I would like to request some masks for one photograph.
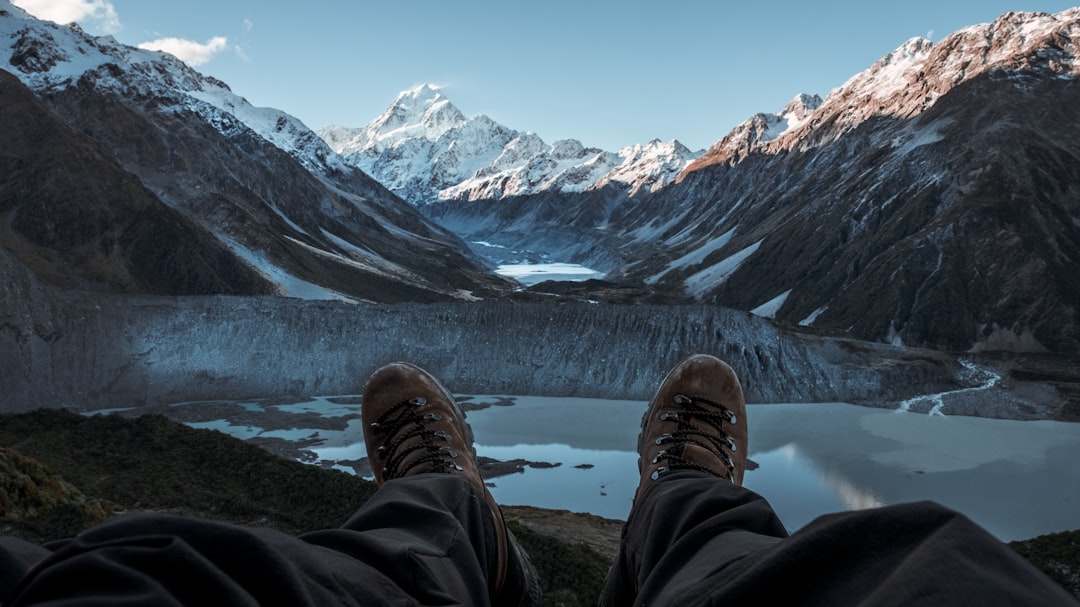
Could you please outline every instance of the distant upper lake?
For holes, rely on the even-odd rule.
[[[961,511],[1005,541],[1080,527],[1080,424],[1045,421],[1024,422],[921,414],[840,404],[763,404],[749,406],[750,458],[760,466],[746,473],[744,485],[766,497],[791,531],[824,513],[929,499]],[[492,492],[499,503],[589,512],[611,518],[626,519],[638,481],[636,439],[646,402],[520,396],[509,406],[493,406],[467,413],[476,437],[478,455],[504,459],[521,458],[560,465],[552,468],[526,468],[524,472],[492,479]],[[322,461],[355,460],[365,455],[360,419],[352,419],[345,430],[294,429],[270,431],[218,421],[190,425],[216,428],[242,438],[272,436],[291,440],[316,439],[310,448]],[[274,406],[279,412],[314,412],[333,417],[359,413],[359,405],[337,404],[321,397],[304,403]],[[499,401],[500,397],[479,396],[467,402]]]
[[[499,265],[496,270],[497,274],[514,279],[527,287],[547,280],[568,281],[583,281],[594,278],[598,279],[604,277],[603,273],[578,264],[566,263],[541,263],[537,264],[507,264]]]

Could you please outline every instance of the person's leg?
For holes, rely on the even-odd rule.
[[[387,584],[406,589],[421,605],[454,605],[517,604],[516,600],[498,602],[489,583],[497,561],[497,535],[491,511],[484,499],[467,480],[458,475],[429,473],[406,477],[385,482],[372,498],[339,530],[318,531],[301,536],[304,541],[350,556],[375,568]]]
[[[20,590],[4,606],[64,600],[74,604],[108,604],[351,605],[490,604],[488,578],[495,556],[496,535],[490,508],[465,478],[451,474],[423,474],[388,482],[340,529],[313,532],[297,538],[271,529],[241,527],[193,518],[147,515],[117,517],[82,534],[54,553],[29,543],[7,538],[0,545],[0,564],[5,565],[5,598],[22,579]]]
[[[370,563],[271,529],[244,527],[195,518],[145,514],[116,517],[85,532],[35,565],[20,583],[18,589],[4,601],[5,606],[40,604],[86,605],[268,605],[382,605],[417,604],[410,596],[412,589],[399,587],[383,573],[380,564]]]
[[[44,547],[15,537],[0,537],[0,605],[2,605],[5,599],[17,586],[26,574],[30,571],[31,567],[48,556],[52,552]]]
[[[698,356],[679,364],[665,380],[644,417],[639,445],[641,482],[624,532],[622,546],[600,601],[604,606],[645,605],[793,604],[804,605],[1075,605],[1074,599],[1025,560],[962,515],[935,504],[921,503],[837,514],[819,518],[789,538],[766,500],[739,486],[746,454],[745,411],[738,381],[731,369],[715,358]]]
[[[928,501],[823,516],[768,549],[748,552],[746,557],[725,567],[714,567],[683,592],[668,593],[659,605],[710,605],[745,604],[752,600],[764,604],[895,606],[921,605],[952,606],[1076,606],[1077,600],[1011,549],[963,515]],[[703,550],[695,558],[708,561],[714,552]],[[715,552],[730,551],[729,547],[716,547]]]
[[[649,486],[637,498],[623,532],[620,550],[610,571],[600,602],[601,606],[668,605],[674,597],[691,596],[691,589],[713,573],[751,554],[769,549],[788,534],[767,502],[757,494],[699,471],[690,470],[673,472]]]
[[[666,376],[644,415],[638,443],[640,481],[615,563],[611,569],[600,602],[604,606],[665,604],[709,572],[708,568],[742,559],[747,553],[773,545],[787,534],[770,506],[762,498],[740,487],[746,463],[748,435],[745,404],[741,386],[732,368],[712,356],[699,355],[684,360]],[[696,556],[709,550],[708,561]]]
[[[465,516],[455,516],[457,534],[470,538],[490,592],[491,604],[527,607],[539,606],[542,591],[536,572],[506,525],[499,507],[484,483],[477,465],[472,431],[463,412],[450,394],[434,377],[415,366],[404,363],[394,363],[377,370],[365,385],[362,408],[366,444],[374,475],[386,500],[376,499],[349,522],[347,527],[369,531],[388,525],[399,516],[410,516],[408,535],[418,542],[441,527],[438,518],[447,518],[446,513],[464,512]],[[427,504],[390,497],[407,490],[415,497],[422,482],[434,493],[451,486],[462,488],[453,494],[459,502],[457,507],[433,501]],[[462,581],[472,581],[475,573],[460,574]],[[460,559],[451,554],[450,561],[460,564]],[[461,503],[467,503],[469,507],[462,511]]]

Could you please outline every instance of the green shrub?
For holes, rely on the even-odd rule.
[[[543,605],[565,607],[592,606],[596,604],[604,583],[609,566],[608,560],[585,547],[573,545],[536,532],[515,521],[509,521],[508,526],[514,534],[537,570],[544,593]]]

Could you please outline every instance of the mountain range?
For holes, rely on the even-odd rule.
[[[69,289],[148,294],[279,295],[385,303],[543,297],[544,292],[597,300],[697,303],[738,309],[816,331],[882,342],[964,351],[1004,349],[1075,354],[1080,351],[1080,90],[1077,85],[1080,8],[1056,14],[1008,13],[992,23],[964,28],[939,42],[913,38],[824,97],[802,93],[777,112],[755,115],[704,151],[692,152],[678,142],[654,141],[613,152],[589,148],[572,139],[547,143],[534,133],[501,126],[486,116],[465,117],[436,87],[422,86],[402,93],[383,114],[362,128],[329,127],[315,132],[282,111],[253,107],[224,83],[202,75],[168,54],[135,49],[78,29],[39,20],[0,0],[0,236],[6,273]],[[604,282],[538,285],[525,292],[490,270],[501,256],[521,254],[583,264],[606,273]]]
[[[575,141],[541,145],[534,135],[505,128],[482,116],[467,119],[437,90],[427,86],[403,93],[382,116],[361,129],[330,128],[319,132],[346,161],[364,169],[467,241],[483,244],[491,258],[526,249],[547,258],[579,263],[607,272],[608,283],[640,286],[648,293],[745,310],[782,321],[876,341],[958,350],[1080,351],[1080,89],[1077,84],[1080,7],[1056,14],[1008,13],[993,22],[965,28],[937,42],[915,37],[822,98],[801,93],[779,112],[754,115],[700,155],[683,153],[677,142],[651,145],[656,153],[585,151]],[[594,299],[601,284],[577,290]]]
[[[629,146],[615,153],[584,146],[579,140],[565,139],[547,145],[536,133],[512,130],[483,115],[467,118],[437,87],[425,85],[401,93],[383,114],[363,128],[327,127],[316,131],[348,163],[360,168],[413,204],[422,205],[444,200],[491,200],[550,191],[579,192],[615,183],[633,193],[656,190],[670,183],[689,162],[699,157],[677,141],[665,142],[654,140],[642,145]]]

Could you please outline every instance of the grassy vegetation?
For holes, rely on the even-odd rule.
[[[607,559],[585,548],[577,546],[543,535],[511,520],[508,526],[528,554],[540,577],[544,595],[543,606],[579,607],[594,606],[602,589],[610,563]]]
[[[87,495],[110,501],[116,510],[166,511],[208,517],[237,523],[270,526],[292,533],[339,526],[375,492],[375,485],[339,471],[324,470],[279,457],[257,447],[214,431],[194,429],[153,414],[130,420],[113,415],[87,417],[65,411],[43,410],[4,417],[0,423],[0,443],[44,463],[54,472]]]
[[[118,510],[162,511],[210,518],[234,523],[274,527],[293,534],[339,526],[375,492],[375,484],[342,472],[323,469],[276,456],[256,446],[215,431],[193,429],[154,414],[130,420],[116,416],[87,417],[65,411],[43,410],[0,418],[0,532],[40,542],[71,536]],[[567,543],[512,520],[510,526],[538,570],[545,592],[545,605],[594,605],[603,583],[609,559],[583,545]],[[1080,598],[1080,531],[1071,531],[1011,544],[1016,550]]]
[[[45,465],[12,449],[0,447],[0,531],[16,535],[36,541],[46,541],[58,535],[73,535],[88,526],[103,521],[112,511],[112,505],[106,501],[87,497],[74,486],[53,474]]]
[[[1013,548],[1077,597],[1080,598],[1080,529],[1044,535],[1033,539],[1009,543]]]

